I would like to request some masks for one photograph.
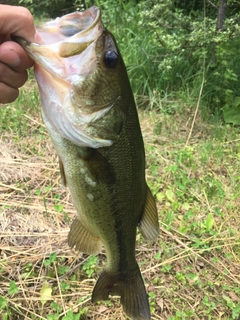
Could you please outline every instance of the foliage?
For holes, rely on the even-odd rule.
[[[123,55],[129,74],[133,90],[140,104],[157,108],[164,112],[169,112],[160,103],[159,99],[184,96],[195,104],[200,91],[200,87],[203,81],[203,89],[201,103],[208,112],[214,112],[223,113],[226,122],[240,124],[236,117],[239,112],[240,87],[239,83],[240,67],[240,56],[235,53],[240,51],[240,21],[238,11],[239,5],[238,1],[228,1],[228,12],[224,22],[224,30],[216,31],[217,8],[219,4],[218,0],[211,1],[212,5],[208,2],[189,1],[153,0],[146,1],[128,0],[94,0],[78,0],[44,1],[40,3],[33,0],[21,0],[20,4],[28,7],[36,17],[47,15],[51,18],[95,5],[102,7],[103,20],[107,28],[113,32]]]
[[[212,110],[215,108],[221,109],[226,102],[226,98],[233,100],[240,95],[239,77],[240,69],[239,56],[235,54],[239,49],[240,44],[239,35],[238,15],[233,16],[225,20],[225,27],[223,32],[216,32],[216,18],[212,18],[204,15],[203,11],[195,11],[188,15],[184,14],[182,10],[175,7],[171,1],[149,1],[145,3],[142,1],[139,12],[140,19],[138,23],[140,30],[149,30],[149,49],[148,56],[153,56],[152,67],[154,74],[149,75],[149,82],[151,89],[169,93],[181,90],[185,92],[191,92],[194,99],[198,94],[204,72],[205,76],[203,95],[203,100]],[[150,49],[154,47],[154,52]]]
[[[204,84],[201,103],[211,112],[222,112],[223,108],[228,109],[236,106],[240,96],[239,76],[240,72],[240,57],[236,54],[240,48],[240,33],[239,16],[235,11],[237,3],[229,0],[229,11],[224,23],[224,31],[216,31],[217,10],[208,3],[199,8],[195,1],[191,1],[192,9],[188,10],[177,2],[161,0],[141,1],[105,1],[97,0],[96,4],[102,7],[104,24],[114,33],[126,64],[134,93],[142,98],[142,102],[147,100],[142,97],[148,97],[152,102],[156,96],[153,106],[167,112],[163,108],[159,107],[161,98],[173,96],[178,97],[184,95],[194,102],[198,97],[202,80]],[[219,1],[214,1],[215,6],[219,5]],[[228,122],[232,122],[236,112],[233,116]],[[93,3],[86,1],[89,6]],[[237,104],[237,113],[240,108]]]

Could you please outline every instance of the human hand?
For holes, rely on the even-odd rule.
[[[11,35],[19,36],[29,41],[39,43],[41,39],[34,26],[34,21],[32,15],[26,8],[6,5],[0,5],[0,104],[13,102],[18,96],[19,92],[18,88],[24,85],[28,78],[26,69],[30,68],[33,64],[33,62],[28,56],[20,45],[12,41],[11,40]]]

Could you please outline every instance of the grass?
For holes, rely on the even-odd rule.
[[[239,218],[240,170],[239,133],[240,129],[208,121],[204,122],[198,113],[189,142],[186,144],[189,134],[196,105],[190,103],[182,106],[181,113],[177,107],[172,110],[171,114],[163,114],[152,111],[139,113],[146,147],[147,165],[147,180],[157,200],[161,233],[158,240],[152,244],[147,242],[138,233],[136,253],[149,296],[153,320],[210,319],[240,319],[240,225]],[[0,109],[0,168],[0,313],[1,319],[45,319],[49,320],[62,319],[66,320],[81,319],[115,320],[125,319],[118,297],[114,297],[107,301],[95,304],[90,303],[91,293],[97,277],[103,268],[106,260],[104,248],[98,256],[88,256],[74,251],[69,248],[66,241],[70,224],[75,212],[69,193],[61,185],[56,154],[41,119],[38,97],[34,81],[22,89],[20,98],[13,104]],[[171,101],[171,105],[181,105],[182,101]],[[169,104],[168,99],[161,101],[167,109]]]

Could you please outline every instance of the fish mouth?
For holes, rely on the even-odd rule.
[[[55,78],[59,78],[66,82],[73,82],[73,75],[77,75],[74,81],[77,86],[83,79],[87,76],[94,72],[97,67],[97,55],[96,48],[101,51],[101,47],[97,46],[97,42],[103,33],[104,29],[101,17],[101,12],[99,8],[94,6],[84,11],[71,13],[51,21],[40,24],[36,28],[41,37],[41,44],[30,42],[20,37],[16,36],[12,37],[14,41],[20,44],[25,50],[35,63],[35,74],[38,73],[39,67],[43,68],[47,72]]]
[[[58,53],[60,57],[67,57],[79,54],[85,50],[96,38],[98,38],[102,31],[101,12],[98,7],[93,7],[83,12],[75,12],[45,23],[43,23],[37,26],[37,29],[46,45],[49,45],[58,43]]]
[[[103,28],[101,17],[101,12],[98,7],[94,6],[82,12],[77,12],[71,13],[51,21],[37,25],[36,28],[42,39],[42,44],[31,43],[20,37],[13,37],[14,41],[18,42],[28,53],[35,62],[39,62],[35,54],[41,54],[46,55],[46,50],[57,53],[62,58],[73,56],[82,52],[95,40],[102,34]]]
[[[98,7],[93,7],[83,12],[75,12],[45,23],[39,24],[37,27],[38,31],[43,34],[42,35],[47,45],[48,44],[56,42],[60,40],[64,40],[77,34],[77,38],[82,37],[90,32],[97,24],[101,18],[101,14]],[[53,34],[53,38],[49,38],[49,33]]]

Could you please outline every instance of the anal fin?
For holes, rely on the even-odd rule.
[[[81,222],[77,217],[72,223],[68,237],[68,243],[71,248],[75,247],[78,250],[85,253],[90,254],[96,254],[100,252],[102,245],[102,244],[99,238],[93,235]]]
[[[149,240],[154,240],[158,237],[159,233],[159,229],[158,214],[156,206],[155,200],[148,186],[147,189],[147,196],[143,215],[141,220],[139,224],[139,228],[144,237]]]

